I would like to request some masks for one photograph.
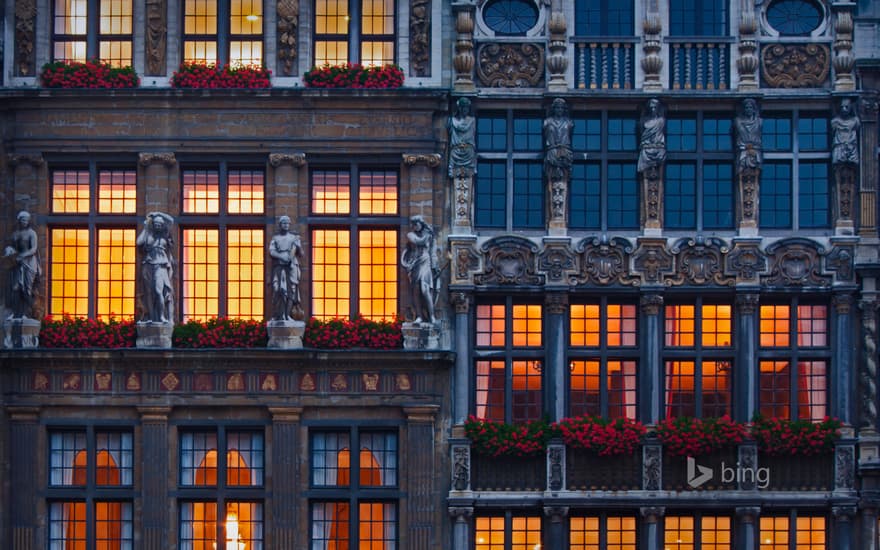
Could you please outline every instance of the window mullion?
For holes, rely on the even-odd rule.
[[[360,63],[362,58],[362,46],[361,42],[362,28],[362,11],[361,0],[348,0],[349,4],[349,12],[350,16],[349,29],[349,60],[353,63]]]
[[[100,12],[100,0],[88,0],[87,5],[87,17],[86,56],[86,61],[99,57],[98,39]]]
[[[217,47],[217,65],[220,66],[230,61],[230,42],[229,38],[230,28],[230,0],[214,0],[218,3],[217,8],[217,33],[216,37]],[[221,175],[226,165],[222,162],[221,167]]]

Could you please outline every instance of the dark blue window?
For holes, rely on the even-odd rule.
[[[696,119],[692,118],[688,119],[680,119],[670,118],[667,122],[667,134],[666,141],[668,151],[696,151],[697,138]]]
[[[576,229],[601,229],[601,165],[597,163],[575,163],[572,168],[570,203],[570,212],[569,227]]]
[[[513,177],[513,224],[515,228],[534,228],[539,229],[544,227],[544,202],[543,165],[542,161],[515,161]]]
[[[481,152],[502,152],[507,150],[507,121],[504,115],[481,115],[477,121],[477,150]]]
[[[788,36],[808,35],[821,24],[823,14],[820,7],[810,0],[775,0],[768,6],[766,14],[768,23],[781,35]]]
[[[703,190],[702,198],[703,202],[703,227],[707,229],[731,229],[733,225],[733,213],[734,209],[733,198],[733,184],[732,163],[726,162],[724,163],[704,163],[702,172],[703,182],[702,186]]]
[[[514,151],[529,151],[542,152],[542,118],[514,118],[513,123],[513,130]]]
[[[788,116],[765,116],[763,122],[763,134],[762,144],[765,151],[789,151],[792,147],[792,142],[791,138],[792,132],[792,119]]]
[[[635,162],[627,162],[615,163],[609,162],[607,166],[607,211],[608,219],[607,223],[608,229],[616,230],[635,229],[639,228],[639,197],[637,175]]]
[[[634,117],[613,117],[609,116],[607,123],[607,149],[610,151],[634,151],[637,147],[636,128],[638,120]]]
[[[800,151],[819,151],[828,149],[828,144],[829,124],[827,116],[806,116],[801,114],[798,120],[797,130],[798,134],[798,146]]]
[[[727,1],[721,0],[670,0],[670,36],[724,36],[728,35],[727,12]]]
[[[702,142],[704,151],[718,151],[729,152],[732,147],[732,143],[731,139],[732,133],[732,121],[730,117],[723,118],[719,118],[705,116],[702,124],[703,136]]]
[[[827,161],[800,161],[798,168],[798,200],[799,226],[809,228],[826,227],[830,226],[830,206],[828,165]]]
[[[575,36],[632,36],[634,32],[634,10],[632,0],[575,0]]]
[[[792,184],[791,164],[787,162],[765,162],[762,171],[760,189],[759,225],[763,228],[790,228],[792,224]]]
[[[507,178],[506,173],[506,161],[480,161],[475,183],[475,225],[480,227],[497,228],[505,228],[505,223]]]
[[[537,5],[529,0],[490,0],[483,9],[483,18],[487,25],[499,35],[523,35],[536,25],[539,16]]]
[[[588,118],[574,118],[574,129],[572,139],[572,146],[574,151],[600,151],[602,143],[601,140],[601,120],[598,116]]]
[[[695,163],[667,163],[666,170],[664,201],[664,223],[666,227],[680,229],[696,228],[696,178]]]

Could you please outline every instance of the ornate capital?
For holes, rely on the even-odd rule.
[[[471,301],[471,294],[464,292],[451,292],[450,302],[454,305],[457,314],[466,314],[469,312]]]
[[[404,407],[403,410],[408,423],[433,423],[439,410],[439,406],[435,405],[426,405],[422,406]]]
[[[856,506],[833,506],[831,510],[833,516],[836,521],[849,522],[856,516],[857,510]]]
[[[38,167],[43,165],[45,161],[42,155],[38,154],[9,154],[7,157],[8,161],[11,166],[26,165],[30,165],[34,167]]]
[[[554,522],[561,522],[564,518],[568,516],[569,511],[569,507],[561,506],[545,506],[543,510],[545,515],[550,518]]]
[[[738,313],[749,315],[754,314],[757,310],[760,300],[759,294],[755,293],[743,293],[736,295],[736,305]]]
[[[439,154],[410,154],[404,153],[402,157],[404,165],[409,166],[420,164],[424,164],[431,168],[435,168],[440,165],[441,157]]]
[[[660,309],[663,305],[664,301],[663,296],[658,294],[646,294],[641,296],[640,303],[643,313],[647,315],[657,315],[660,313]]]
[[[272,416],[273,423],[299,423],[303,409],[302,407],[269,407],[269,411]]]
[[[464,522],[473,516],[474,507],[449,507],[448,510],[449,515],[454,518],[458,522]]]
[[[306,162],[305,153],[294,153],[290,154],[284,153],[271,153],[269,156],[269,162],[272,167],[278,167],[284,165],[291,165],[297,167],[301,167],[305,165]]]
[[[641,516],[649,523],[655,523],[659,521],[659,519],[665,515],[665,507],[641,507],[640,512]]]
[[[736,507],[735,512],[738,518],[744,523],[755,523],[760,514],[760,507]]]
[[[137,409],[141,416],[141,422],[144,424],[163,424],[167,422],[172,409],[171,407],[154,406],[139,406]]]
[[[544,306],[545,304],[546,313],[551,314],[563,314],[567,313],[569,301],[568,294],[562,293],[549,293],[545,295]]]
[[[832,297],[832,304],[838,314],[844,315],[850,313],[854,300],[853,296],[850,294],[834,294]]]
[[[175,165],[177,161],[173,152],[166,152],[162,153],[139,153],[139,164],[142,166],[148,166],[156,164],[161,164],[167,167],[170,167]]]

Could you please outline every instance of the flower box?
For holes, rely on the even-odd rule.
[[[386,89],[398,88],[403,85],[404,77],[403,71],[397,66],[392,64],[381,66],[367,66],[346,63],[341,65],[326,65],[319,67],[314,67],[303,76],[304,83],[307,87],[316,88],[353,88]]]
[[[389,321],[375,321],[367,319],[359,315],[354,320],[340,319],[321,320],[316,318],[311,318],[306,325],[303,340],[305,347],[325,349],[347,349],[360,347],[371,349],[398,349],[402,347],[403,339],[402,325],[400,320],[396,319]]]
[[[495,457],[474,453],[471,459],[471,488],[475,491],[525,491],[544,490],[546,486],[546,462],[544,454],[533,456],[501,456]]]
[[[61,61],[44,64],[40,76],[40,82],[43,87],[50,88],[75,88],[104,89],[135,88],[140,85],[140,79],[132,67],[115,67],[103,62],[95,60],[86,62]]]
[[[201,64],[202,63],[183,63],[173,75],[171,81],[171,86],[175,88],[208,89],[262,89],[271,87],[271,71],[265,67],[251,66],[241,66],[231,67],[227,64],[222,66]]]
[[[758,452],[758,468],[768,468],[769,485],[764,490],[795,491],[831,491],[834,487],[834,452],[804,456],[790,456],[770,455]]]
[[[569,490],[640,490],[642,486],[642,462],[641,451],[629,455],[607,456],[599,456],[594,452],[584,449],[566,448],[566,485]]]

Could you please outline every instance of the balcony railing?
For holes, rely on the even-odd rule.
[[[730,47],[735,39],[722,37],[708,39],[704,38],[681,38],[666,38],[669,47],[670,61],[669,65],[670,75],[670,87],[674,90],[723,90],[729,88],[730,56]]]
[[[573,37],[572,42],[575,51],[576,61],[575,68],[577,87],[581,89],[632,89],[634,85],[634,69],[635,49],[641,39],[632,37],[611,37],[593,38]]]

